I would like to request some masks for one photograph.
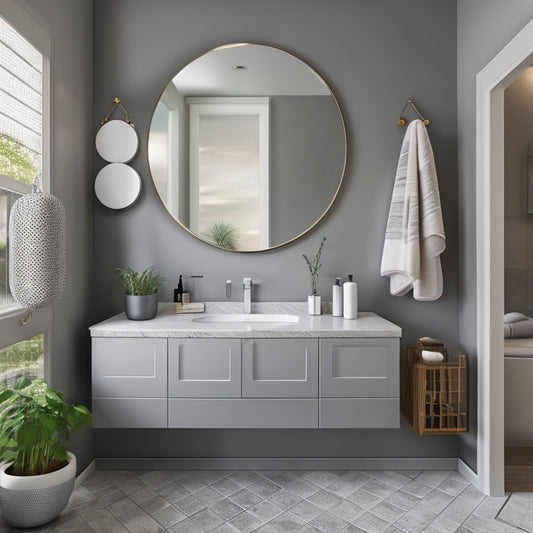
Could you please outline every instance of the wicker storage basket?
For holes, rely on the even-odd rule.
[[[449,352],[447,361],[435,364],[424,363],[419,355],[419,348],[411,346],[403,346],[401,357],[401,411],[416,435],[447,434],[467,431],[466,355],[458,353],[452,356]]]

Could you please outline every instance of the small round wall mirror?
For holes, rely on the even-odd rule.
[[[95,139],[95,143],[98,154],[105,160],[112,163],[127,163],[133,159],[137,152],[138,146],[138,136],[133,126],[122,120],[112,120],[105,123],[99,130]]]
[[[257,251],[275,248],[292,241],[308,231],[324,216],[337,196],[345,171],[347,147],[345,126],[338,102],[323,78],[308,65],[294,55],[275,47],[260,44],[234,43],[213,49],[194,60],[178,72],[164,89],[153,114],[148,141],[148,159],[153,182],[165,207],[178,223],[191,233],[208,243],[227,250]]]
[[[141,190],[141,180],[137,171],[128,165],[121,163],[110,163],[101,169],[97,175],[94,186],[96,196],[103,205],[111,209],[123,209],[133,204],[137,199]]]

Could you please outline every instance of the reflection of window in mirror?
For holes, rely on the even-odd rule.
[[[173,84],[169,84],[163,93],[153,115],[150,134],[149,155],[152,176],[159,194],[176,218],[187,224],[189,217],[189,199],[188,180],[181,178],[188,175],[188,152],[186,143],[180,143],[180,139],[186,139],[186,132],[187,128],[184,97],[180,95]]]
[[[223,223],[235,229],[238,250],[252,250],[270,247],[269,230],[269,98],[203,97],[199,98],[188,98],[190,123],[190,230],[210,240],[215,225]]]

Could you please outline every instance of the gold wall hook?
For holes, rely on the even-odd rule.
[[[104,119],[101,121],[101,125],[104,125],[109,119],[111,115],[118,105],[120,105],[120,106],[124,112],[125,116],[125,121],[133,127],[134,127],[134,125],[131,121],[127,110],[122,102],[119,97],[114,97],[113,101],[114,103],[110,110]]]
[[[402,114],[408,106],[412,107],[415,112],[420,120],[424,121],[423,122],[426,126],[430,123],[429,119],[424,118],[412,99],[408,99],[404,106],[403,107],[400,113],[400,117],[398,120],[397,125],[399,126],[403,126],[406,124],[406,120],[402,115]]]

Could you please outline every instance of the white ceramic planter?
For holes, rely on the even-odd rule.
[[[1,463],[0,468],[0,505],[3,518],[13,526],[21,528],[35,527],[49,522],[57,517],[67,505],[74,488],[76,469],[76,457],[71,452],[67,452],[69,463],[64,468],[48,474],[33,476],[15,476],[7,474],[6,471],[12,463]]]
[[[309,295],[308,298],[308,314],[311,315],[320,315],[321,313],[321,296],[315,295]]]

